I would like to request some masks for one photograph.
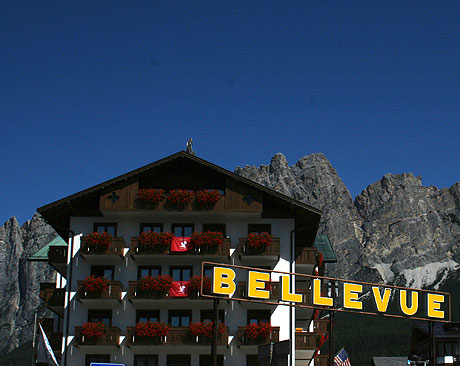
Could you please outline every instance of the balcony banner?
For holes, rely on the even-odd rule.
[[[183,252],[191,250],[193,248],[191,244],[191,238],[189,237],[174,237],[171,243],[171,247],[170,251],[173,252]]]
[[[172,297],[185,297],[189,296],[188,290],[189,282],[190,281],[173,281],[171,287],[169,291],[169,296]]]

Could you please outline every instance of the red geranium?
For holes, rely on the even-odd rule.
[[[85,278],[83,285],[83,289],[88,292],[95,293],[100,293],[108,289],[109,287],[109,280],[105,277],[96,277],[93,275]]]
[[[221,196],[219,191],[215,190],[200,190],[195,193],[197,201],[200,204],[215,204],[220,200]]]
[[[202,276],[192,276],[190,279],[188,288],[190,294],[190,292],[195,293],[199,293],[201,288],[201,282]],[[210,294],[211,292],[211,279],[208,277],[204,276],[203,279],[203,293],[207,293]]]
[[[83,324],[81,331],[82,335],[88,338],[97,338],[102,336],[105,332],[105,326],[103,322],[90,322]]]
[[[143,232],[140,234],[139,241],[140,246],[144,248],[152,248],[150,249],[159,248],[163,248],[170,245],[174,237],[173,233],[167,232],[161,232],[161,233],[149,231],[147,232]]]
[[[202,247],[217,247],[217,246],[222,244],[224,239],[222,233],[220,232],[214,232],[208,231],[203,233],[197,232],[192,233],[191,240],[192,245],[197,248]]]
[[[257,324],[253,323],[246,326],[245,332],[245,336],[249,339],[257,339],[264,338],[262,339],[269,338],[270,336],[271,330],[271,326],[270,323],[261,323]]]
[[[261,232],[263,233],[257,234],[253,233],[248,235],[247,240],[247,245],[251,248],[255,248],[264,249],[268,247],[271,243],[272,239],[272,237],[269,233],[265,232]]]
[[[138,200],[142,202],[154,204],[158,204],[159,202],[163,201],[165,197],[164,190],[162,189],[140,189],[137,195]]]
[[[152,277],[148,275],[138,281],[138,286],[140,290],[145,291],[151,291],[165,294],[168,293],[170,288],[171,288],[173,279],[169,276],[160,276]]]
[[[105,232],[100,233],[96,232],[92,232],[94,233],[89,234],[87,238],[88,245],[91,247],[98,248],[108,249],[110,245],[112,240],[112,236],[109,233]]]
[[[151,337],[160,336],[167,336],[169,332],[169,328],[168,325],[162,322],[153,322],[149,321],[147,322],[138,322],[136,325],[136,335],[139,336]]]
[[[191,322],[189,328],[190,334],[193,336],[201,336],[209,338],[212,338],[213,332],[213,322],[199,322],[195,323]],[[221,323],[218,323],[218,327],[217,332],[221,335],[225,333],[226,329],[225,325]]]
[[[170,203],[180,205],[184,205],[188,204],[192,202],[194,198],[194,194],[193,191],[186,190],[180,189],[176,189],[170,191],[168,196],[167,199]]]

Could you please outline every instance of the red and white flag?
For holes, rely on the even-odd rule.
[[[172,297],[186,297],[189,295],[188,292],[189,281],[173,281],[171,287],[169,291],[169,296]]]
[[[192,249],[191,241],[191,237],[174,237],[171,243],[171,247],[170,251],[173,252],[184,252]]]

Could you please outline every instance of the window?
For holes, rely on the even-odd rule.
[[[158,310],[137,310],[136,313],[136,323],[141,322],[149,322],[147,321],[155,322],[159,322],[160,316],[160,311]]]
[[[225,238],[226,234],[226,224],[203,224],[202,228],[202,232],[212,231],[213,232],[221,232]]]
[[[86,366],[90,366],[92,362],[93,363],[109,363],[110,361],[110,355],[105,355],[101,354],[95,355],[88,355],[90,354],[86,355],[86,359],[85,364]]]
[[[156,232],[161,233],[159,232],[163,232],[163,224],[140,224],[140,233],[148,231]]]
[[[188,327],[192,318],[192,310],[169,310],[169,324],[173,327]]]
[[[189,355],[167,355],[167,366],[190,366],[191,364],[191,356]]]
[[[95,223],[94,226],[94,232],[100,232],[98,233],[105,232],[106,232],[115,237],[117,234],[117,225],[114,223]]]
[[[212,278],[213,271],[213,267],[208,266],[204,266],[203,272],[204,276]]]
[[[170,266],[170,275],[173,279],[173,281],[189,281],[191,277],[193,267],[191,266],[180,266],[182,267],[176,266]]]
[[[271,234],[271,224],[248,224],[248,234],[254,233],[259,234],[263,232],[267,232],[267,233]]]
[[[153,277],[160,276],[161,274],[161,267],[159,266],[138,266],[138,279],[142,278],[148,275],[149,276]]]
[[[248,310],[247,313],[247,324],[251,324],[268,323],[270,322],[270,317],[271,315],[270,310]]]
[[[157,366],[158,364],[158,355],[135,355],[134,358],[134,366]]]
[[[114,280],[114,266],[91,266],[91,276],[99,277],[103,277],[103,276],[112,281]]]
[[[89,309],[88,312],[88,322],[103,322],[105,326],[109,327],[112,326],[112,310],[91,309]]]
[[[214,315],[213,310],[201,310],[200,315],[200,321],[203,322],[211,322],[213,321],[213,317]],[[218,318],[220,323],[225,323],[225,311],[223,310],[219,310]]]
[[[258,357],[258,355],[246,355],[246,366],[259,366]]]
[[[212,364],[211,359],[211,355],[205,354],[203,354],[199,356],[199,366],[211,366]],[[224,364],[224,356],[222,355],[217,355],[217,366],[223,366]]]
[[[191,237],[192,234],[194,230],[194,225],[192,224],[172,224],[172,231],[175,237]]]

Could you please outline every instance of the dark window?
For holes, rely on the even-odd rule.
[[[101,354],[97,355],[86,355],[86,363],[85,361],[86,366],[90,366],[92,362],[93,363],[109,363],[110,361],[110,355],[104,355]]]
[[[211,366],[212,364],[211,359],[211,355],[205,354],[204,356],[203,354],[199,356],[199,366]],[[217,355],[217,366],[223,366],[224,364],[224,356],[222,355]]]
[[[169,324],[174,327],[188,327],[192,318],[192,310],[169,310]]]
[[[113,236],[116,236],[117,234],[117,224],[113,223],[95,223],[94,226],[94,232],[106,232]]]
[[[96,266],[91,266],[91,275],[97,277],[103,277],[103,276],[110,280],[114,281],[114,266],[98,266],[94,265]]]
[[[270,314],[271,316],[270,310],[248,310],[247,313],[247,324],[251,324],[256,323],[254,324],[263,323],[269,323],[270,321]]]
[[[213,310],[201,310],[200,315],[200,321],[203,322],[212,322],[214,314],[213,315]],[[219,310],[218,318],[220,323],[225,323],[225,311],[223,310]]]
[[[109,328],[112,324],[112,310],[91,309],[89,309],[88,312],[88,322],[103,322]]]
[[[160,318],[160,311],[158,310],[137,310],[136,313],[136,323],[141,322],[147,322],[149,321],[154,322],[158,322]]]
[[[259,364],[258,359],[258,355],[246,355],[246,366],[258,366]]]
[[[142,278],[148,275],[149,276],[153,277],[160,276],[161,274],[161,267],[159,266],[139,266],[138,269],[138,279]]]
[[[190,366],[191,364],[191,356],[189,355],[167,355],[167,366]]]
[[[140,224],[140,233],[148,231],[157,232],[163,232],[163,224]]]
[[[175,237],[191,237],[192,234],[194,230],[194,225],[192,224],[172,224],[172,231]]]
[[[203,270],[204,277],[205,276],[210,277],[211,279],[213,272],[213,267],[207,266],[205,266]]]
[[[158,355],[135,355],[134,358],[134,366],[157,366],[158,364]]]
[[[225,238],[226,234],[226,224],[203,224],[202,228],[202,232],[212,231],[213,232],[221,232],[224,236]]]
[[[259,234],[263,232],[267,232],[267,233],[271,234],[271,224],[248,224],[248,234],[255,233]]]
[[[170,275],[173,279],[173,281],[189,281],[191,277],[193,267],[189,266],[180,266],[182,267],[176,266],[170,266]]]

